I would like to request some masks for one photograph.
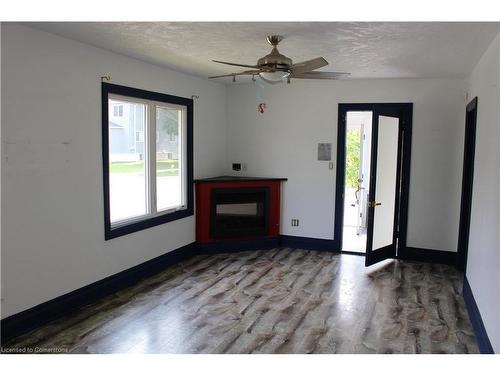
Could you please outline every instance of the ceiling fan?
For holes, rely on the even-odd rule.
[[[351,73],[313,71],[329,64],[323,57],[319,57],[309,60],[294,64],[292,60],[278,51],[277,46],[283,39],[283,36],[277,35],[269,35],[267,40],[273,47],[269,54],[259,59],[256,65],[250,65],[234,63],[216,60],[211,60],[214,62],[228,65],[249,68],[253,69],[241,72],[209,77],[211,79],[225,77],[233,77],[233,82],[236,82],[236,76],[247,75],[251,75],[253,80],[255,80],[255,76],[259,76],[268,83],[277,83],[286,78],[289,84],[291,78],[304,79],[338,79]]]

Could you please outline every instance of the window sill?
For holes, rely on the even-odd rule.
[[[106,223],[105,228],[105,240],[108,240],[119,237],[136,232],[149,228],[180,219],[191,216],[193,216],[193,208],[188,208],[186,209],[173,211],[157,216],[150,217],[140,220],[118,226],[113,227],[110,223]]]

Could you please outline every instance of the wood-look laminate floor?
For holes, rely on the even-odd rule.
[[[170,268],[133,286],[86,307],[75,313],[7,343],[7,347],[28,347],[74,353],[125,353],[134,352],[157,353],[479,353],[462,295],[462,274],[450,266],[390,260],[365,269],[363,257],[285,248],[269,250],[198,256]]]

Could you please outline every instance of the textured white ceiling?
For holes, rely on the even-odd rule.
[[[500,23],[406,23],[402,22],[394,23],[294,22],[229,23],[213,22],[133,22],[77,23],[63,22],[59,23],[28,23],[33,27],[146,61],[203,77],[240,71],[240,69],[213,63],[213,59],[249,64],[255,64],[257,59],[270,52],[270,47],[264,38],[271,33],[285,36],[279,47],[280,52],[290,57],[295,63],[322,55],[330,64],[320,70],[351,72],[350,78],[400,78],[407,77],[424,78],[466,76],[500,30]],[[221,79],[223,83],[231,79]]]

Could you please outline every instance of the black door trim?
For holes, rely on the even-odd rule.
[[[457,252],[457,268],[465,272],[467,264],[467,260],[469,237],[473,187],[474,167],[476,135],[477,109],[478,98],[476,97],[469,102],[466,108],[466,113],[464,141],[464,151],[463,164],[462,185],[461,202],[459,228],[459,232]]]
[[[400,174],[401,178],[401,192],[399,206],[398,235],[398,252],[397,257],[403,257],[406,246],[407,234],[408,209],[410,178],[411,152],[412,124],[413,103],[340,103],[338,109],[337,155],[336,170],[336,185],[334,227],[334,239],[336,247],[341,251],[342,246],[344,203],[345,164],[346,128],[346,116],[348,111],[371,111],[397,108],[403,122],[403,133],[400,137],[400,152],[402,152],[402,157]]]

